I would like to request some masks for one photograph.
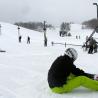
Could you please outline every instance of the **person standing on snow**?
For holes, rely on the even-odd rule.
[[[95,54],[97,51],[98,45],[97,47],[98,42],[94,39],[93,38],[94,43],[93,47],[94,51]]]
[[[74,89],[80,86],[82,86],[96,91],[97,90],[98,92],[98,83],[96,75],[97,77],[97,75],[87,73],[82,70],[78,68],[76,68],[76,66],[72,63],[77,59],[77,55],[78,55],[76,50],[72,48],[68,48],[65,52],[65,53],[63,56],[59,56],[53,63],[48,72],[48,82],[49,86],[52,91],[52,92],[59,93],[65,93],[70,92]]]
[[[27,40],[27,44],[30,44],[30,37],[28,35]]]
[[[91,54],[93,53],[93,48],[94,42],[92,37],[89,41],[89,48],[88,53]]]

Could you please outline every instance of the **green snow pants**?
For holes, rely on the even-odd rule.
[[[61,87],[57,87],[51,88],[52,91],[56,93],[66,93],[70,92],[74,89],[81,86],[85,87],[92,90],[98,91],[98,81],[94,80],[91,79],[85,76],[76,76],[78,77],[74,77],[73,79],[66,81],[68,82]]]

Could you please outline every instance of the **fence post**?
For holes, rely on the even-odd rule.
[[[53,44],[55,43],[51,42],[52,46],[53,46]]]

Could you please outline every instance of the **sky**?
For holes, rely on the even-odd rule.
[[[98,0],[0,0],[0,21],[6,22],[13,23],[21,21],[22,22],[35,21],[39,21],[41,22],[45,20],[48,24],[49,23],[56,25],[62,23],[63,21],[68,22],[80,23],[86,20],[91,20],[89,19],[96,18],[97,16],[97,7],[92,3],[98,2]]]

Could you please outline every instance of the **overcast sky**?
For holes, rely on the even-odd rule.
[[[93,5],[94,2],[98,2],[98,0],[0,0],[0,21],[4,22],[8,22],[12,23],[22,21],[24,22],[29,21],[42,21],[46,20],[48,22],[46,23],[59,24],[64,21],[71,22],[80,23],[86,20],[87,20],[98,17],[97,16],[97,9],[95,5]]]

